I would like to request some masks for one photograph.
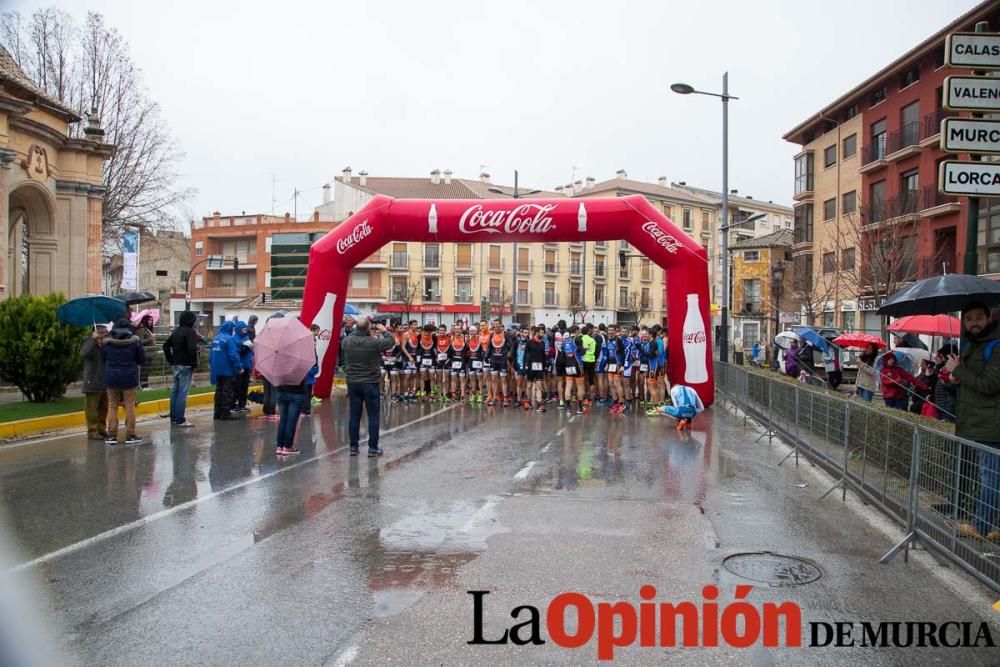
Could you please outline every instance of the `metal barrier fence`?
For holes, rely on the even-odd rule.
[[[899,417],[859,400],[830,395],[824,391],[766,372],[715,362],[717,401],[731,404],[766,429],[756,440],[779,436],[794,448],[778,465],[801,454],[839,480],[824,496],[840,487],[843,499],[849,489],[905,527],[906,536],[879,561],[886,562],[902,551],[905,560],[910,546],[916,541],[958,564],[994,590],[1000,591],[1000,474],[1000,450],[965,440],[910,419]],[[980,489],[980,468],[992,470],[994,483]]]

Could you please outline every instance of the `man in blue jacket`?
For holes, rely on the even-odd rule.
[[[210,381],[215,385],[214,404],[214,420],[227,420],[232,418],[231,410],[234,403],[237,379],[243,371],[238,349],[238,341],[235,335],[235,324],[231,320],[223,323],[213,340],[210,355],[210,368],[211,374]]]

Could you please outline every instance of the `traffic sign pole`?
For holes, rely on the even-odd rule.
[[[976,276],[978,267],[977,253],[978,249],[978,227],[980,203],[979,197],[968,196],[968,205],[966,239],[966,247],[964,260],[963,273]],[[988,22],[978,22],[975,27],[975,33],[985,33],[988,29]],[[973,154],[970,159],[975,162],[981,161],[981,156]],[[982,114],[972,113],[972,119],[981,118]],[[974,71],[973,75],[986,75],[984,71]]]

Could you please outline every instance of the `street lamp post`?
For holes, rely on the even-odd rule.
[[[774,337],[776,337],[780,330],[780,301],[783,291],[783,283],[785,268],[785,260],[780,260],[774,264],[771,270],[772,274],[772,291],[774,296],[775,320]]]
[[[517,292],[518,277],[517,270],[517,257],[518,251],[516,240],[513,244],[513,275],[512,304],[511,321],[513,322],[516,318]],[[524,193],[520,193],[518,187],[518,171],[514,170],[514,183],[512,193],[508,193],[498,188],[489,188],[488,191],[495,194],[499,194],[509,196],[516,200],[523,196],[528,196],[538,194],[540,190],[534,190]],[[502,317],[502,302],[501,305],[500,303]]]
[[[728,224],[728,102],[739,98],[728,95],[728,72],[724,72],[723,76],[722,93],[718,94],[695,90],[692,86],[682,83],[674,83],[670,87],[673,92],[680,94],[702,94],[721,98],[723,106],[722,155],[722,210],[723,224]],[[729,307],[727,290],[728,278],[727,256],[728,248],[728,236],[724,233],[722,239],[721,255],[723,260],[722,278],[723,292],[723,302],[721,306],[721,315],[722,325],[719,339],[720,347],[720,361],[728,362],[728,345]]]

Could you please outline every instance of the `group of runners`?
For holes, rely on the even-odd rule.
[[[666,376],[668,353],[665,330],[662,326],[568,325],[562,320],[553,328],[540,326],[506,329],[500,320],[481,320],[477,330],[459,321],[451,327],[428,325],[420,327],[415,320],[391,326],[396,344],[383,355],[384,394],[394,402],[433,401],[464,401],[546,412],[546,404],[558,401],[559,407],[578,414],[586,413],[594,404],[608,407],[613,414],[646,409],[648,415],[658,414],[666,400],[668,387]]]

